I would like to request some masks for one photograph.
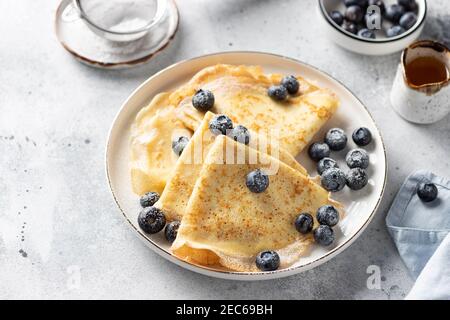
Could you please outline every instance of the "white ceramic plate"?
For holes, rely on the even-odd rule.
[[[114,198],[124,217],[139,237],[152,249],[165,258],[187,269],[211,276],[222,278],[240,280],[261,280],[289,276],[320,265],[343,251],[361,234],[373,217],[382,197],[386,181],[387,165],[384,145],[380,133],[367,109],[351,92],[335,79],[313,67],[293,59],[266,53],[242,52],[230,52],[204,56],[172,65],[151,77],[135,90],[122,106],[112,125],[106,151],[106,166],[108,181]],[[217,270],[184,262],[171,255],[168,244],[161,232],[152,236],[145,235],[138,227],[137,217],[140,210],[139,197],[132,192],[128,162],[129,150],[130,126],[139,110],[146,105],[157,93],[170,90],[187,81],[200,69],[219,63],[255,65],[261,65],[266,73],[297,74],[324,87],[332,89],[338,96],[341,102],[339,110],[317,135],[314,140],[322,140],[325,132],[332,127],[344,128],[349,136],[348,149],[331,155],[341,161],[340,168],[346,168],[343,158],[349,149],[356,147],[350,137],[353,130],[362,126],[369,128],[373,136],[373,142],[366,148],[370,153],[371,164],[368,172],[370,176],[369,185],[361,191],[351,191],[347,188],[332,196],[345,205],[347,216],[336,226],[337,238],[334,246],[330,248],[315,246],[310,254],[304,257],[291,267],[271,272],[253,272],[247,273]],[[315,164],[307,157],[307,150],[297,157],[311,175],[316,175]]]

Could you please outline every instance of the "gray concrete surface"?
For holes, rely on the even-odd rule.
[[[381,57],[365,57],[344,51],[326,40],[316,24],[315,0],[302,1],[290,0],[179,0],[181,23],[178,35],[172,45],[148,64],[137,69],[122,71],[105,71],[89,68],[72,59],[57,42],[53,32],[53,17],[58,1],[2,0],[0,4],[0,148],[0,298],[89,298],[153,299],[158,298],[194,299],[201,298],[316,299],[401,299],[407,294],[413,283],[386,230],[384,220],[388,208],[403,179],[414,169],[425,168],[446,176],[450,176],[450,117],[430,126],[411,125],[400,118],[390,108],[388,96],[400,54]],[[108,129],[120,105],[133,89],[152,74],[177,61],[208,53],[229,50],[254,50],[271,52],[293,57],[319,67],[345,83],[370,109],[385,138],[390,168],[386,193],[375,219],[361,237],[341,255],[316,269],[284,279],[261,282],[235,282],[210,278],[187,271],[166,261],[146,248],[124,222],[110,195],[105,179],[104,152]],[[438,39],[450,43],[450,3],[445,0],[429,0],[430,10],[423,37]],[[367,268],[370,264],[381,267],[381,289],[367,288]]]

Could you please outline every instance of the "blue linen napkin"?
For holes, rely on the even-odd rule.
[[[408,177],[400,189],[392,205],[386,218],[386,222],[388,230],[396,245],[401,257],[415,279],[417,279],[421,273],[425,266],[449,233],[450,229],[450,180],[437,176],[430,172],[426,171],[417,171]],[[418,184],[422,182],[432,182],[438,187],[438,199],[429,203],[422,202],[418,197],[416,192]],[[440,259],[435,260],[441,264],[441,268],[450,270],[450,254],[441,254]],[[450,240],[442,244],[449,250],[450,246]],[[447,298],[450,298],[450,287],[444,288],[447,293]],[[443,284],[450,284],[450,279],[444,279]],[[443,276],[450,277],[449,272],[444,272]],[[442,257],[447,258],[446,262]]]
[[[450,260],[450,234],[448,234],[426,265],[420,274],[408,295],[405,299],[409,300],[440,299],[445,299],[450,300],[450,268],[447,267]]]

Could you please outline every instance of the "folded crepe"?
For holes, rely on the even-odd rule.
[[[216,115],[208,111],[178,160],[171,176],[168,180],[160,199],[155,206],[163,210],[168,221],[176,220],[181,221],[189,199],[206,157],[217,136],[212,133],[209,128],[209,122]],[[288,166],[306,176],[308,172],[296,161],[294,157],[284,150],[279,148],[275,143],[271,143],[270,139],[251,131],[250,147],[272,155]]]
[[[258,253],[265,250],[276,250],[280,256],[280,267],[284,268],[292,264],[305,254],[313,242],[311,234],[307,235],[300,234],[294,227],[295,218],[303,212],[315,213],[319,207],[328,204],[339,205],[329,199],[329,193],[306,176],[274,158],[223,136],[218,136],[210,149],[189,200],[175,241],[171,249],[176,256],[192,263],[203,265],[218,265],[237,271],[256,271],[255,258]],[[264,170],[274,166],[279,168],[274,174],[270,175],[268,188],[263,193],[252,193],[246,186],[246,175],[256,169]],[[246,162],[241,164],[227,164],[229,144],[235,152],[242,152],[246,154]],[[256,163],[249,160],[257,158]]]
[[[173,137],[182,135],[189,137],[193,134],[176,115],[177,109],[169,104],[169,93],[163,93],[156,96],[149,105],[141,110],[136,117],[131,129],[131,152],[130,159],[131,179],[133,192],[140,195],[150,191],[161,193],[165,186],[167,180],[172,173],[178,158],[172,150],[172,141]]]
[[[278,136],[280,146],[295,156],[309,143],[312,138],[335,112],[339,103],[337,98],[330,90],[320,88],[300,77],[296,77],[301,85],[299,94],[289,97],[285,102],[276,101],[268,96],[267,91],[270,86],[279,84],[282,78],[280,74],[264,75],[261,67],[251,66],[237,66],[220,64],[203,69],[199,72],[187,83],[171,94],[169,98],[171,104],[180,107],[179,117],[190,129],[195,130],[203,118],[203,113],[195,109],[191,104],[192,96],[200,89],[206,89],[212,91],[215,97],[215,103],[211,111],[220,114],[227,114],[235,123],[239,123],[256,132],[262,130],[270,132],[271,136]]]

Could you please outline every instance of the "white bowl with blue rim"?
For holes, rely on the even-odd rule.
[[[394,25],[386,19],[383,19],[381,30],[375,30],[376,38],[374,39],[361,37],[345,30],[332,19],[330,15],[331,11],[338,11],[344,14],[346,8],[343,0],[318,0],[319,19],[327,37],[337,44],[345,49],[364,55],[386,55],[401,51],[415,41],[420,35],[424,27],[427,14],[427,4],[426,0],[416,0],[417,6],[417,20],[413,26],[401,34],[394,37],[387,37],[385,30]],[[397,0],[383,0],[386,7],[397,3]]]

